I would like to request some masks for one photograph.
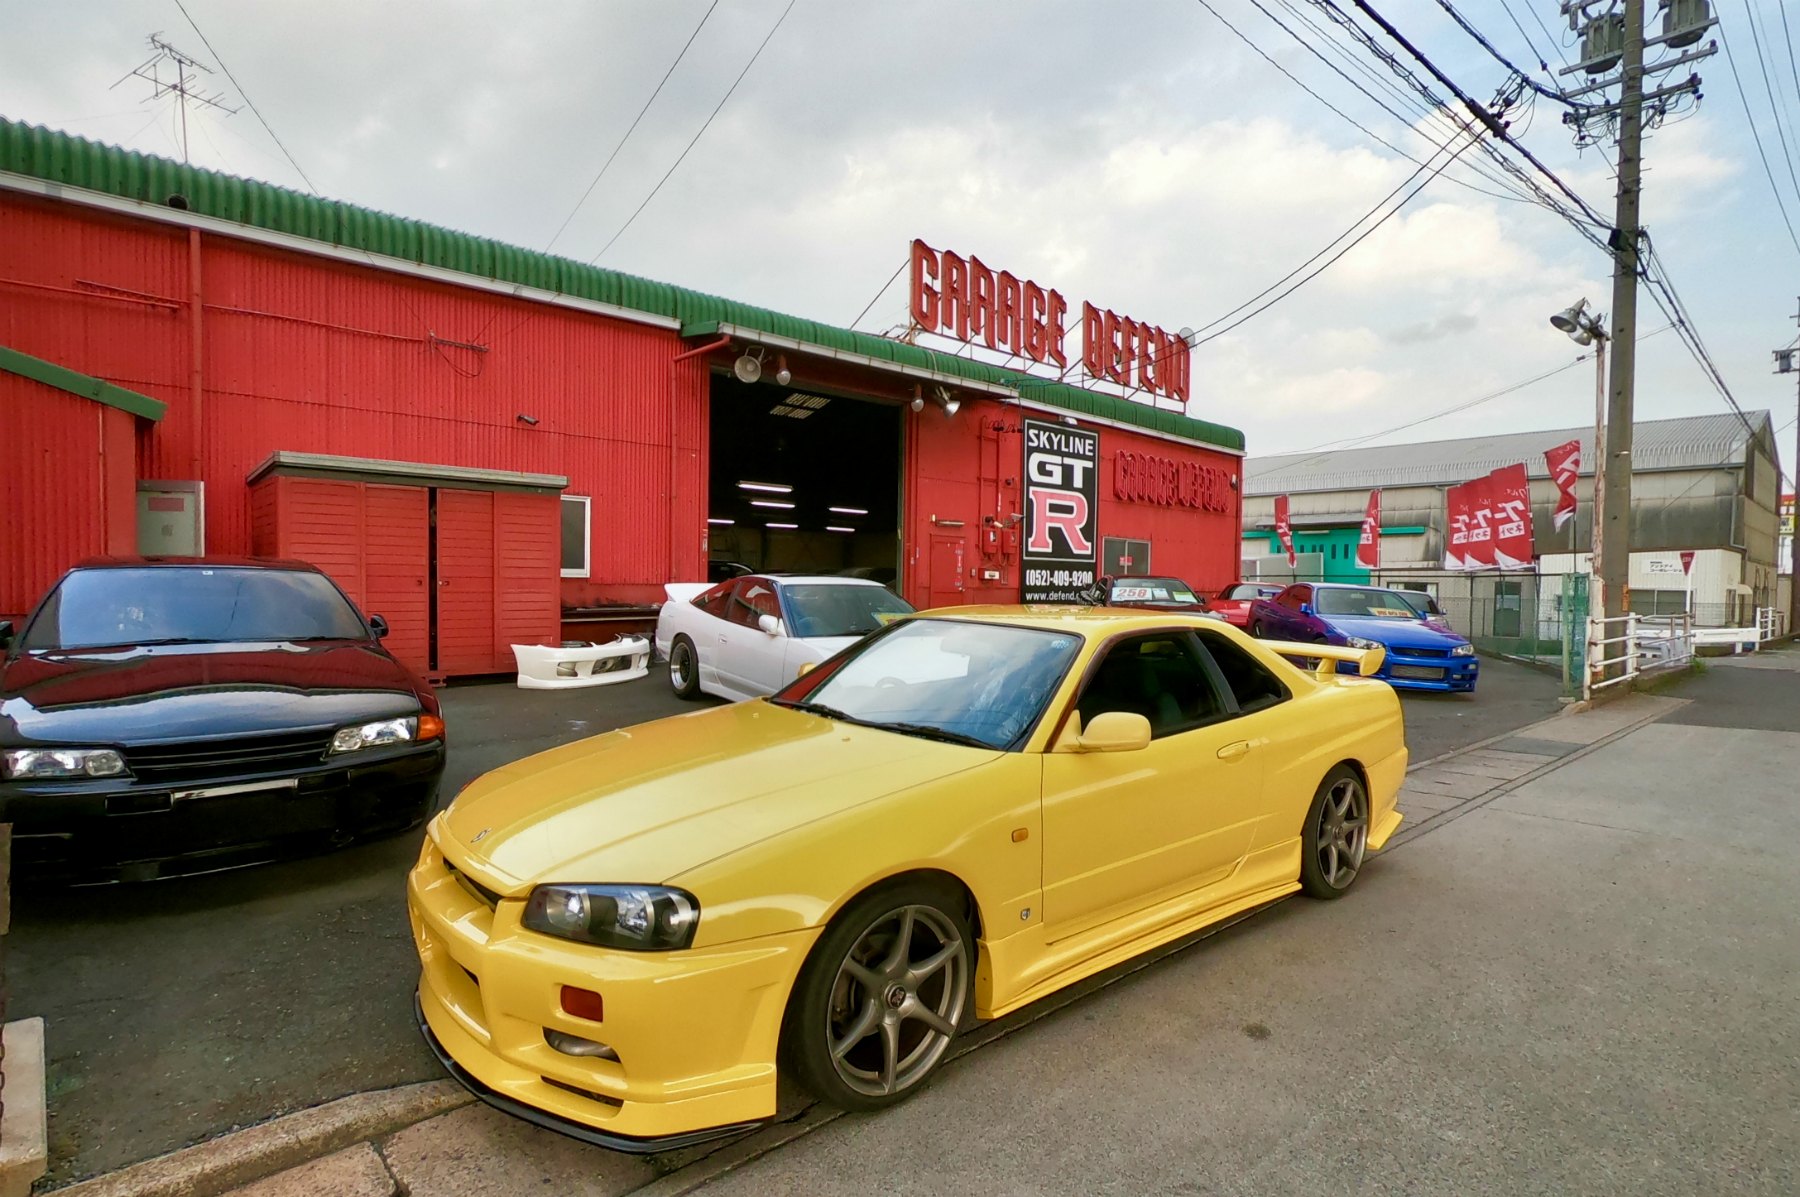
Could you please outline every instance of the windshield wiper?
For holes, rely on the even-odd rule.
[[[819,715],[844,722],[859,723],[864,722],[842,711],[827,705],[805,701],[798,701],[769,698],[769,702],[774,705]]]
[[[932,725],[904,722],[869,722],[868,726],[891,730],[935,740],[991,750],[996,750],[994,745],[979,738],[946,730]]]

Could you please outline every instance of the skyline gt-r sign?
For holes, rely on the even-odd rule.
[[[1027,418],[1023,423],[1025,454],[1025,520],[1022,553],[1022,600],[1027,603],[1076,603],[1097,584],[1099,433]]]

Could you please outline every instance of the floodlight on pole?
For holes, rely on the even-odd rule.
[[[1604,316],[1588,312],[1588,300],[1584,299],[1549,318],[1550,324],[1583,347],[1593,345],[1596,364],[1596,419],[1592,453],[1594,492],[1590,506],[1591,532],[1589,610],[1605,613],[1604,538],[1603,534],[1607,465],[1607,420],[1606,351],[1609,338],[1604,326]],[[1589,693],[1588,687],[1597,679],[1593,662],[1605,656],[1604,652],[1596,649],[1594,639],[1606,639],[1591,632],[1587,638],[1588,661],[1583,663],[1584,675],[1583,695]],[[1575,571],[1574,550],[1575,523],[1571,521],[1570,572]]]

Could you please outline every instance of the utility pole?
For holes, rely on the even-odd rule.
[[[195,88],[200,78],[194,71],[211,74],[210,68],[164,41],[159,34],[152,34],[149,39],[154,55],[113,84],[114,88],[134,77],[148,81],[153,85],[150,100],[155,101],[170,93],[176,96],[180,114],[181,146],[184,164],[189,160],[187,116],[189,103],[222,111],[229,115],[239,111],[222,103],[223,92],[208,96]],[[172,77],[164,77],[165,66],[172,72]]]
[[[1789,532],[1789,557],[1790,599],[1787,628],[1789,635],[1800,633],[1800,568],[1796,568],[1796,561],[1800,561],[1800,386],[1797,386],[1796,450],[1792,475],[1795,485],[1795,510],[1791,517],[1795,523]],[[1776,374],[1794,373],[1800,382],[1800,349],[1786,348],[1775,350]],[[1779,521],[1782,497],[1781,474],[1778,463],[1776,504]],[[1796,323],[1800,325],[1800,299],[1797,299]]]
[[[1663,33],[1646,38],[1644,0],[1623,0],[1621,12],[1609,1],[1598,17],[1587,15],[1601,0],[1562,0],[1562,11],[1582,37],[1582,61],[1560,72],[1604,76],[1584,87],[1562,93],[1569,101],[1619,84],[1617,102],[1580,106],[1563,118],[1577,129],[1578,145],[1597,141],[1616,120],[1617,180],[1615,219],[1608,241],[1614,260],[1611,344],[1612,372],[1603,445],[1596,445],[1595,555],[1590,607],[1608,620],[1624,616],[1629,606],[1632,459],[1638,279],[1641,271],[1640,179],[1645,115],[1658,122],[1685,96],[1699,97],[1699,76],[1646,93],[1645,78],[1716,53],[1715,43],[1645,67],[1645,51],[1650,45],[1675,49],[1693,45],[1714,23],[1706,0],[1664,0]],[[1617,79],[1603,78],[1617,68]],[[1599,135],[1589,127],[1600,123]]]

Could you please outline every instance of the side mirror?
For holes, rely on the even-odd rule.
[[[386,637],[389,633],[389,626],[383,616],[376,614],[369,617],[369,625],[373,634],[378,640]]]
[[[14,636],[14,628],[11,621],[0,621],[0,651],[10,647]]]
[[[780,622],[774,615],[763,614],[758,617],[757,625],[762,632],[772,637],[780,634]]]
[[[1083,752],[1122,752],[1142,750],[1151,742],[1151,727],[1148,719],[1141,715],[1127,712],[1103,712],[1088,723],[1075,744],[1077,750]]]

